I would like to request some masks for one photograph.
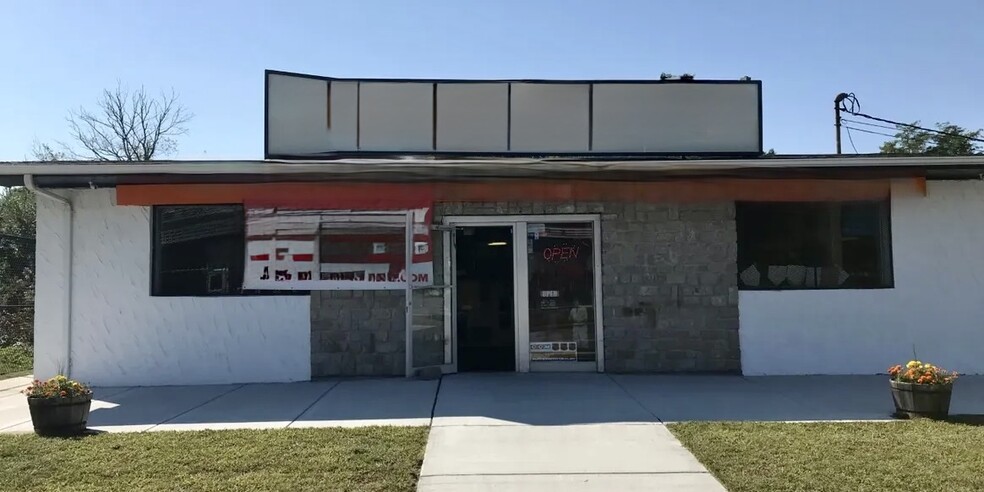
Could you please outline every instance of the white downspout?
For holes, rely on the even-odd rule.
[[[71,201],[67,198],[37,187],[34,181],[33,175],[27,174],[23,176],[25,188],[42,197],[59,202],[67,207],[68,215],[65,234],[67,238],[67,245],[63,249],[66,268],[66,285],[63,291],[63,304],[64,308],[63,317],[63,328],[65,340],[65,361],[64,376],[71,377],[72,368],[71,359],[72,341],[71,343],[72,325],[73,245],[73,233],[74,211]]]

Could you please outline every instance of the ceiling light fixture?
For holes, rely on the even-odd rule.
[[[488,246],[504,246],[508,245],[508,243],[504,241],[493,241],[495,242],[490,242],[489,241]]]

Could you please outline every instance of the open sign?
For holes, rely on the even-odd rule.
[[[578,258],[580,248],[577,246],[564,245],[560,246],[548,247],[543,250],[542,257],[549,262],[563,262],[573,260]]]

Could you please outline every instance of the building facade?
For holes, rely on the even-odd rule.
[[[267,108],[268,160],[120,165],[24,163],[0,166],[6,184],[24,183],[38,190],[36,374],[42,377],[61,372],[100,385],[145,385],[299,381],[331,376],[397,376],[482,370],[734,373],[760,375],[879,373],[913,353],[964,373],[983,373],[980,287],[984,266],[975,251],[984,238],[984,183],[979,178],[984,159],[913,157],[761,157],[760,113],[729,116],[729,125],[745,122],[758,129],[727,136],[704,122],[712,110],[699,107],[683,122],[691,148],[728,154],[679,157],[634,148],[646,139],[674,154],[687,154],[653,133],[629,129],[621,136],[613,122],[638,120],[609,83],[561,83],[556,94],[546,82],[487,82],[478,93],[493,100],[470,127],[462,86],[426,82],[429,91],[397,81],[366,83],[268,73],[268,105],[277,100],[276,87],[290,88],[291,101]],[[567,130],[535,136],[552,109],[576,107],[585,84],[587,129],[577,126],[578,112],[562,112]],[[520,155],[478,137],[498,132],[495,95],[505,93],[506,146],[523,142]],[[741,86],[723,112],[760,107],[760,85]],[[387,115],[385,102],[432,116],[424,132],[412,114]],[[450,155],[437,147],[465,142],[483,150]],[[293,96],[322,97],[318,117]],[[642,105],[651,117],[670,110],[656,98]],[[529,154],[538,144],[559,150],[553,157]],[[577,139],[585,129],[588,149],[571,154]],[[520,106],[534,107],[545,105],[529,116],[516,116]],[[456,134],[438,115],[450,113]],[[345,148],[369,138],[366,150]],[[523,93],[532,98],[517,106],[513,97]],[[443,128],[455,138],[440,141]],[[696,148],[716,134],[722,139]],[[732,98],[712,92],[701,97]]]

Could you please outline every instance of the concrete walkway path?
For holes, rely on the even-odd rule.
[[[29,376],[22,376],[9,378],[0,380],[0,397],[10,394],[17,393],[30,384],[33,380],[32,376],[28,375]]]
[[[665,423],[679,421],[890,421],[893,408],[885,376],[810,376],[762,377],[674,375],[533,374],[464,374],[445,377],[440,385],[418,490],[424,492],[467,491],[511,492],[516,491],[721,491],[725,490],[667,429]],[[950,413],[984,415],[984,376],[964,376],[957,382]]]
[[[88,427],[96,431],[123,432],[250,428],[257,429],[265,428],[390,425],[427,426],[430,422],[438,381],[417,381],[400,378],[338,380],[293,383],[141,387],[95,387]],[[0,393],[0,432],[29,432],[33,430],[26,401],[18,391],[28,383]]]
[[[418,488],[422,492],[469,491],[650,491],[654,490],[723,491],[723,487],[679,442],[653,414],[609,376],[600,374],[479,374],[444,377],[440,388]]]

